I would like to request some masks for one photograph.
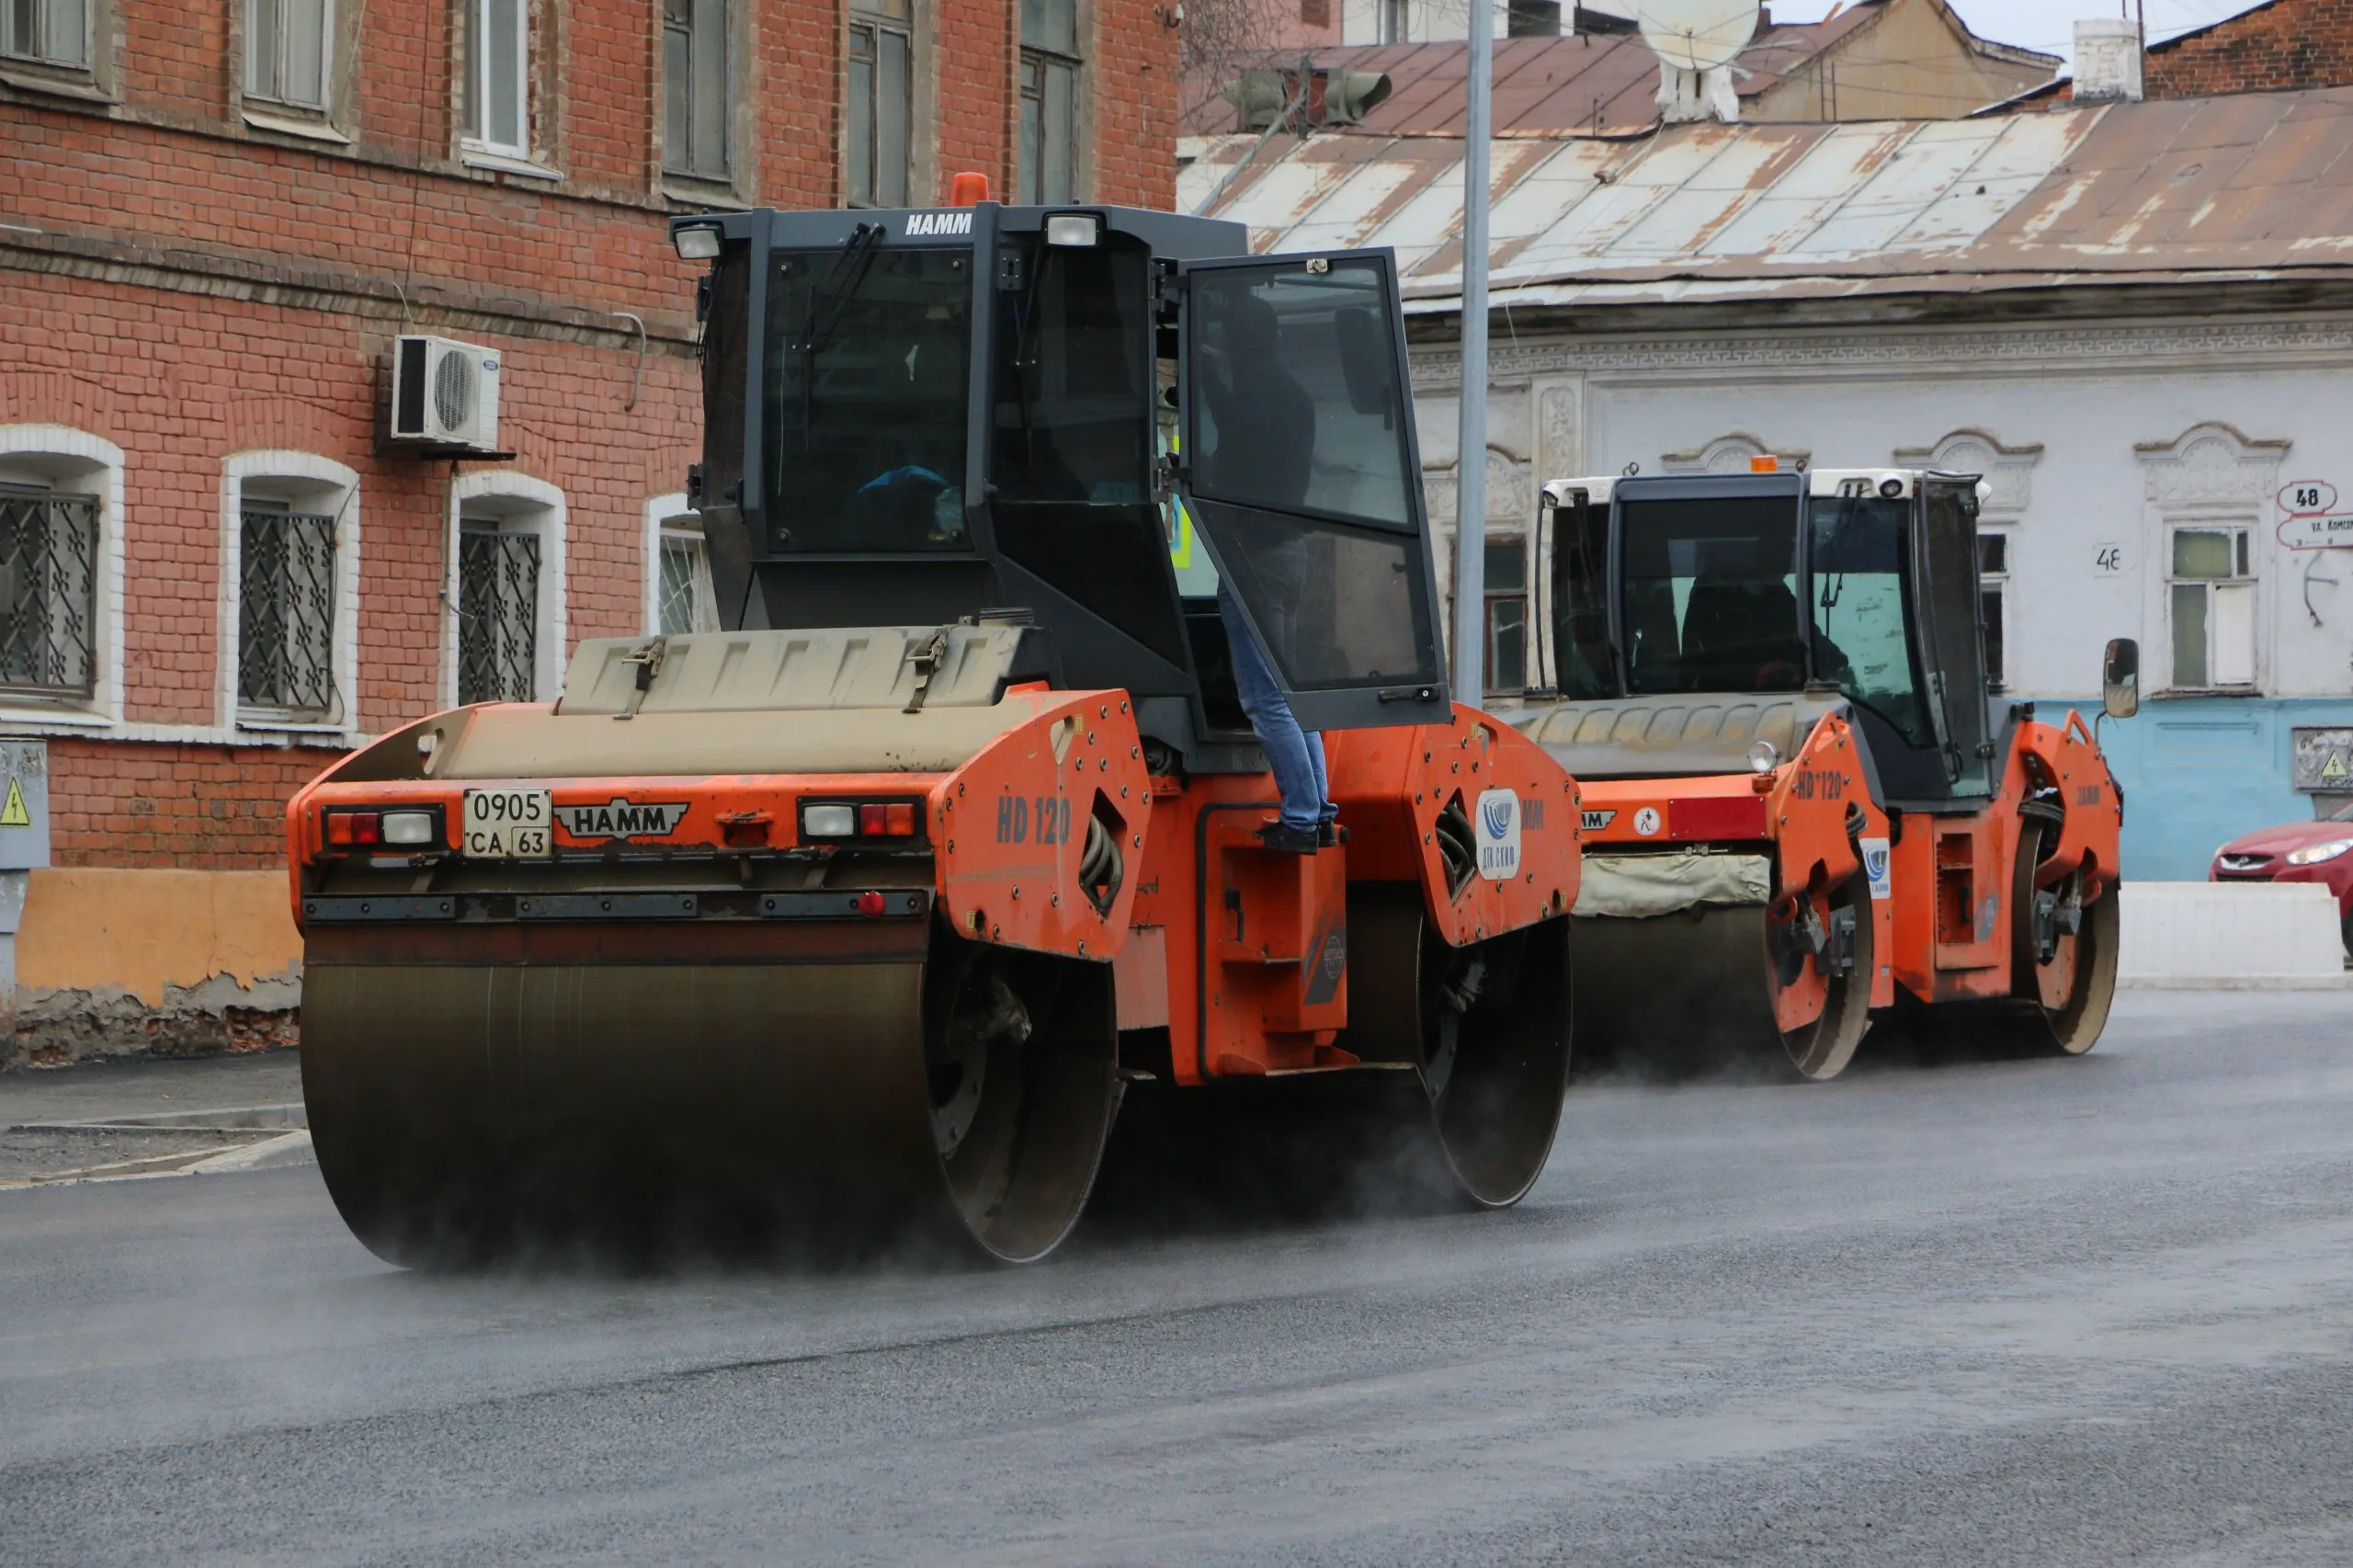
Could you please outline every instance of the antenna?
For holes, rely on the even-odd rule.
[[[1759,11],[1758,0],[1636,0],[1636,19],[1643,36],[1665,64],[1693,72],[1704,72],[1730,65],[1756,35]]]

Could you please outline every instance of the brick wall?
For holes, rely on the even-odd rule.
[[[0,720],[0,733],[51,734],[56,857],[66,865],[263,867],[279,858],[282,801],[339,753],[240,733],[223,698],[223,465],[237,452],[285,449],[333,460],[358,474],[358,728],[378,733],[438,706],[444,687],[450,484],[459,472],[504,468],[555,486],[565,495],[566,621],[570,638],[635,633],[642,621],[645,502],[680,488],[700,442],[689,267],[671,253],[665,219],[695,204],[666,194],[661,176],[660,8],[637,0],[534,0],[533,150],[556,178],[468,166],[459,145],[453,0],[379,0],[341,12],[345,41],[327,145],[248,124],[240,89],[244,0],[97,0],[100,107],[0,85],[0,425],[59,425],[109,442],[123,452],[121,516],[104,519],[123,551],[122,711],[115,739]],[[846,0],[744,0],[737,196],[771,206],[831,206],[839,202]],[[1165,208],[1173,198],[1176,37],[1148,0],[1093,0],[1086,176],[1097,199]],[[1009,195],[1017,147],[1017,0],[930,0],[917,74],[932,143],[918,165],[939,176],[976,167]],[[379,449],[386,352],[401,331],[427,331],[493,346],[502,356],[501,460],[458,462]]]
[[[285,863],[285,806],[297,790],[343,754],[319,749],[190,744],[149,744],[59,739],[49,744],[53,861],[58,865],[264,870]]]
[[[2144,63],[2145,96],[2150,98],[2176,98],[2353,84],[2353,0],[2273,0],[2206,29],[2151,48]]]

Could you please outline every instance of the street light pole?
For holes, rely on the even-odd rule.
[[[1454,586],[1453,699],[1475,706],[1483,699],[1483,570],[1488,339],[1489,180],[1492,70],[1491,0],[1469,0],[1463,219],[1460,346],[1461,374]]]

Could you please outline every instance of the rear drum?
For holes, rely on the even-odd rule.
[[[835,1261],[885,1256],[1033,1259],[1053,1247],[1084,1205],[1115,1102],[1115,1037],[1108,967],[977,948],[941,929],[893,960],[802,960],[789,949],[739,962],[352,962],[350,951],[312,952],[306,970],[303,1087],[323,1176],[347,1222],[371,1251],[398,1265],[468,1266],[494,1260],[660,1265],[709,1255]],[[645,948],[676,938],[647,931]],[[626,950],[628,932],[603,937]]]

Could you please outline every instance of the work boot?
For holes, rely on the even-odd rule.
[[[1313,855],[1324,845],[1321,832],[1314,828],[1304,829],[1293,827],[1278,821],[1258,830],[1257,835],[1267,849],[1279,852]]]

